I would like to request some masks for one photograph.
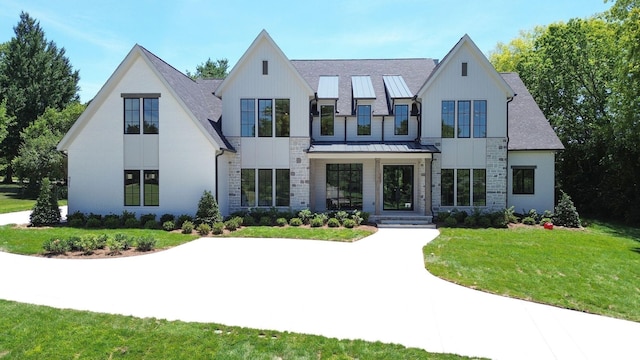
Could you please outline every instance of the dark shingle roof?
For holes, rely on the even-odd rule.
[[[508,135],[509,139],[508,150],[563,150],[564,147],[553,129],[522,81],[517,73],[502,73],[501,76],[514,91],[517,95],[508,105]]]
[[[165,62],[161,59],[140,45],[140,48],[164,79],[180,98],[212,138],[218,143],[221,148],[234,151],[233,148],[222,134],[219,122],[222,112],[222,101],[213,95],[213,91],[218,87],[222,80],[201,80],[195,81]]]
[[[376,99],[372,109],[375,115],[385,115],[389,114],[383,79],[383,75],[398,75],[402,77],[411,92],[415,95],[431,73],[435,66],[434,59],[384,59],[380,60],[370,59],[346,60],[290,60],[293,65],[314,91],[318,91],[319,76],[335,75],[339,76],[339,98],[336,110],[342,115],[352,115],[352,76],[369,75],[376,95]]]

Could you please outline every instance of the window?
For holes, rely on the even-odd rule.
[[[474,118],[473,119],[473,138],[486,138],[487,134],[487,130],[486,126],[487,116],[486,100],[475,100],[473,103]]]
[[[442,101],[441,115],[442,117],[442,138],[454,138],[455,120],[455,101]]]
[[[290,133],[290,99],[275,99],[275,117],[276,121],[275,126],[275,137],[289,137]]]
[[[457,134],[458,138],[470,138],[470,113],[471,101],[458,101],[458,129]]]
[[[441,206],[486,206],[486,169],[441,169]]]
[[[513,175],[513,194],[534,194],[534,187],[535,167],[512,167]]]
[[[264,75],[268,75],[268,62],[267,60],[263,60],[262,63],[262,74]]]
[[[408,105],[395,105],[395,110],[394,112],[395,118],[394,135],[408,135]]]
[[[441,169],[441,206],[454,206],[455,202],[454,201],[454,169]]]
[[[273,108],[272,103],[274,102],[270,99],[258,99],[258,137],[271,137],[273,133],[273,113],[272,115]]]
[[[241,99],[241,137],[255,137],[255,99]]]
[[[124,206],[140,206],[140,170],[124,170]]]
[[[276,201],[275,206],[290,206],[290,169],[276,169]]]
[[[251,207],[256,205],[255,186],[255,169],[241,169],[241,206]]]
[[[144,206],[159,206],[159,170],[144,170]]]
[[[486,206],[486,169],[473,169],[473,206]]]
[[[159,134],[159,103],[158,98],[143,98],[143,134]]]
[[[272,206],[272,196],[273,198],[272,189],[272,169],[258,169],[258,206]]]
[[[124,134],[140,134],[140,100],[137,98],[124,98]]]
[[[463,76],[467,76],[468,72],[468,64],[467,62],[463,62],[461,68],[461,75]]]
[[[334,105],[321,105],[320,109],[321,125],[321,135],[326,136],[334,136]]]
[[[327,210],[350,209],[357,209],[361,210],[363,202],[362,197],[363,191],[362,164],[326,164],[326,206]]]
[[[371,135],[371,105],[357,105],[357,135]]]

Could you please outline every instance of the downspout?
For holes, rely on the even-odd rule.
[[[505,209],[508,207],[509,191],[509,164],[508,152],[509,140],[509,104],[514,98],[518,94],[514,94],[514,96],[510,97],[507,98],[506,107],[506,121],[507,119],[506,128],[507,141],[506,148],[507,153],[505,158],[506,178],[506,187],[505,191],[506,196]]]
[[[417,99],[417,95],[414,95],[413,100],[414,102],[418,104],[418,114],[416,115],[418,124],[417,135],[416,142],[421,143],[421,133],[422,135],[421,123],[422,103]]]
[[[344,142],[346,145],[347,141],[347,116],[344,116]]]
[[[217,202],[219,203],[219,174],[218,167],[219,169],[218,161],[219,157],[224,154],[225,150],[221,148],[220,150],[216,152],[215,161],[215,182],[216,186],[215,191],[215,197]]]
[[[383,115],[382,118],[382,122],[381,137],[381,141],[383,144],[385,139],[384,135],[384,131],[385,127],[384,128],[385,118],[387,116]]]
[[[309,101],[309,135],[310,141],[311,143],[312,135],[312,126],[314,115],[311,110],[312,106],[312,103],[315,101],[317,107],[318,98],[317,96],[317,92],[314,93],[314,98]]]

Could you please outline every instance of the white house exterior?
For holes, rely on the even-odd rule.
[[[498,74],[468,36],[464,36],[441,61],[428,59],[346,60],[289,60],[265,30],[261,32],[224,80],[192,80],[139,45],[134,47],[57,147],[69,156],[69,210],[105,214],[122,212],[192,214],[204,189],[214,193],[224,214],[256,207],[322,210],[357,209],[369,212],[375,218],[407,216],[429,218],[437,211],[460,209],[496,210],[515,205],[516,210],[552,210],[554,202],[554,155],[564,148],[517,74]]]

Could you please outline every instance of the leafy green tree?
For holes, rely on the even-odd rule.
[[[41,184],[40,193],[33,208],[33,210],[30,216],[30,220],[31,226],[47,226],[59,224],[61,217],[56,191],[52,188],[50,180],[47,178],[43,178]]]
[[[517,66],[522,62],[524,58],[530,54],[533,49],[533,43],[537,36],[538,36],[546,30],[546,26],[537,26],[534,30],[530,31],[521,30],[519,37],[513,39],[508,43],[499,42],[494,50],[490,52],[489,57],[490,61],[499,72],[513,72],[517,71]]]
[[[224,58],[213,61],[209,58],[206,62],[196,66],[196,71],[193,75],[187,69],[186,74],[193,79],[221,79],[225,78],[228,74],[228,68],[229,66],[228,59]]]
[[[9,132],[0,147],[0,153],[6,160],[9,165],[6,170],[5,182],[11,182],[13,174],[11,162],[18,152],[22,143],[21,132],[48,108],[61,109],[71,102],[78,99],[77,93],[79,76],[78,71],[74,71],[65,53],[64,48],[59,49],[53,41],[47,41],[44,32],[37,21],[30,17],[28,13],[22,12],[18,23],[14,28],[15,35],[6,46],[0,66],[0,100],[6,100],[6,109],[9,116],[16,117],[8,126]]]
[[[216,200],[210,191],[205,190],[200,200],[199,199],[198,207],[195,218],[196,225],[207,224],[212,227],[214,223],[222,221],[222,216],[218,204]]]
[[[16,157],[12,163],[17,175],[22,179],[27,179],[27,194],[34,194],[40,186],[40,179],[46,178],[55,179],[66,179],[66,158],[56,150],[56,146],[85,109],[85,105],[75,102],[61,110],[50,108],[34,122],[22,131],[21,135],[23,142]]]
[[[0,143],[3,141],[9,131],[7,129],[9,124],[14,119],[12,117],[8,116],[6,109],[6,101],[2,101],[1,103],[0,101]]]

